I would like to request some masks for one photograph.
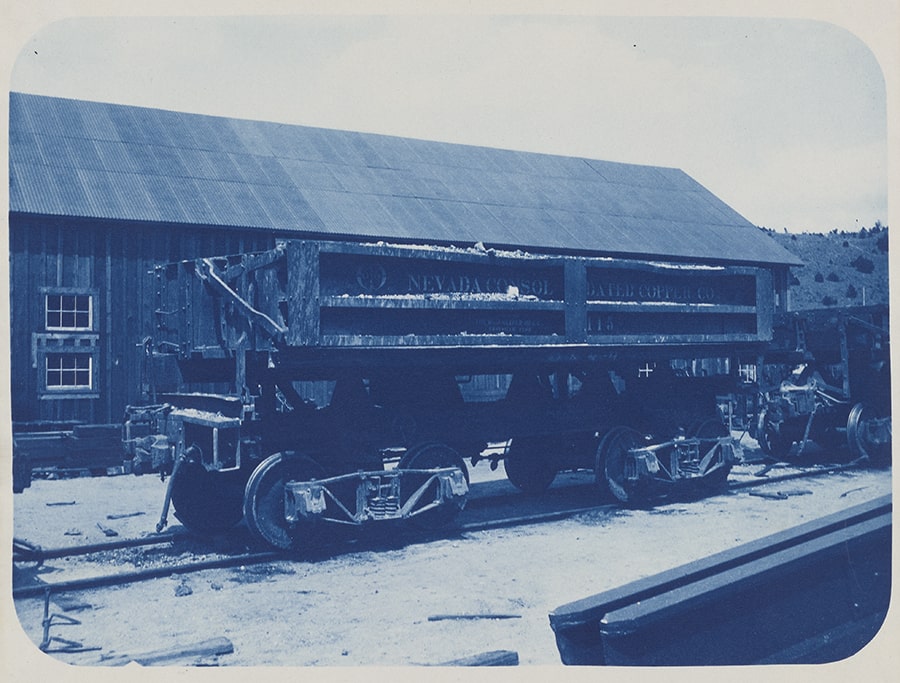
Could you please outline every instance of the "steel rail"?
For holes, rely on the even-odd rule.
[[[188,574],[205,570],[223,568],[297,558],[296,553],[277,551],[265,551],[190,562],[99,576],[13,588],[13,599],[19,599],[42,596],[49,590],[53,594],[132,583],[164,576]],[[429,533],[418,537],[419,542],[445,538],[449,535],[551,522],[597,511],[614,511],[622,508],[618,504],[612,503],[483,521],[458,525],[439,533]],[[857,462],[789,473],[774,477],[761,477],[757,480],[729,484],[725,492],[744,489],[798,479],[809,478],[859,467]],[[126,540],[113,543],[85,546],[81,548],[95,547],[99,549],[78,554],[88,554],[118,547],[128,547]],[[44,557],[67,557],[66,549],[61,548],[45,552]],[[135,539],[135,547],[157,539]],[[159,538],[159,542],[175,539]],[[174,538],[182,533],[171,533]]]
[[[267,551],[256,553],[250,553],[207,560],[195,561],[99,576],[19,587],[13,589],[13,599],[20,599],[43,596],[48,592],[55,594],[133,583],[165,576],[188,574],[205,570],[257,564],[296,557],[295,553],[284,551]],[[428,534],[419,540],[425,541],[447,537],[448,533],[455,534],[555,521],[573,516],[606,508],[617,509],[616,504],[609,504],[543,513],[461,525],[449,529],[442,534]],[[54,555],[59,558],[66,555]]]
[[[43,548],[39,546],[32,546],[25,550],[20,550],[20,555],[13,554],[13,562],[41,562],[48,559],[58,559],[98,553],[120,549],[165,544],[192,537],[189,531],[171,531],[150,537],[124,539],[98,543],[52,548]],[[473,531],[512,526],[534,522],[543,522],[593,511],[606,507],[613,509],[618,508],[616,504],[605,505],[601,504],[574,509],[532,514],[484,522],[465,524],[454,528],[460,530]],[[808,471],[792,473],[778,477],[769,477],[755,481],[730,483],[728,489],[739,489],[801,477],[810,476]],[[480,497],[470,502],[470,507],[486,508],[496,501],[508,498],[509,494]],[[826,471],[830,472],[847,466],[837,466]]]
[[[260,563],[284,558],[285,553],[269,552],[252,553],[235,556],[149,568],[132,572],[125,572],[50,583],[43,582],[39,584],[13,588],[13,599],[42,596],[48,593],[55,594],[130,583],[167,576],[187,574],[205,570]]]
[[[771,477],[767,474],[745,482],[730,482],[728,485],[728,490],[738,490],[772,483],[812,477],[847,470],[859,469],[861,462],[866,458],[860,458],[849,463],[829,465],[816,469],[809,469]],[[783,463],[790,466],[790,463]]]
[[[461,525],[454,528],[459,531],[478,531],[554,521],[601,510],[611,511],[622,509],[621,505],[613,503],[550,512],[533,514]],[[732,482],[719,494],[734,490],[740,490],[797,479],[808,478],[850,469],[855,469],[859,468],[859,463],[855,461],[848,464],[828,466],[823,468],[790,473],[773,477],[766,476],[743,482]]]
[[[71,557],[102,552],[119,549],[139,547],[169,543],[179,539],[188,537],[187,532],[171,532],[151,537],[123,539],[115,541],[45,549],[39,546],[34,546],[20,552],[27,556],[16,557],[14,552],[13,562],[41,562],[47,559],[53,559]]]

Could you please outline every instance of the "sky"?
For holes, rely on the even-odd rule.
[[[457,15],[400,13],[370,14],[216,17],[74,17],[50,23],[23,37],[10,74],[10,90],[158,108],[680,168],[755,224],[777,230],[828,232],[887,224],[887,95],[881,66],[866,43],[845,28],[812,19],[663,17],[659,18],[553,14]]]

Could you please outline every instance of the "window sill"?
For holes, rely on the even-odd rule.
[[[39,397],[42,400],[77,399],[97,399],[101,397],[99,391],[86,390],[44,390]]]

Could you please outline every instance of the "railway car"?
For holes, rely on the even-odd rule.
[[[751,432],[765,452],[778,459],[795,459],[804,453],[810,443],[829,449],[846,448],[854,458],[866,458],[875,466],[889,462],[891,443],[889,312],[885,305],[837,309],[807,310],[781,314],[776,318],[773,339],[761,361],[761,398]]]
[[[243,518],[260,539],[278,548],[302,548],[327,526],[403,518],[426,527],[448,523],[464,505],[468,488],[466,460],[503,459],[509,481],[526,493],[539,493],[563,470],[593,469],[602,493],[627,504],[678,486],[720,486],[740,457],[715,398],[732,390],[733,373],[705,375],[688,370],[699,362],[743,355],[756,358],[771,338],[776,295],[771,269],[746,265],[717,265],[503,251],[494,249],[290,239],[265,252],[196,259],[157,267],[151,275],[156,293],[155,334],[143,347],[154,401],[127,409],[125,438],[137,472],[155,470],[169,474],[163,528],[170,501],[180,522],[198,531],[226,531]],[[471,389],[487,378],[500,388],[487,396]],[[501,455],[481,455],[491,443],[507,444]]]

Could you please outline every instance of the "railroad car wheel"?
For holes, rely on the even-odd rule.
[[[767,454],[780,460],[785,460],[789,454],[793,445],[793,440],[786,436],[782,430],[782,425],[772,420],[767,411],[763,411],[760,416],[758,421],[759,427],[757,431],[757,440],[762,451]]]
[[[880,417],[871,406],[858,402],[850,411],[847,423],[847,440],[852,456],[856,458],[868,456],[872,463],[878,465],[884,464],[889,460],[891,444],[873,443],[870,439],[868,433],[868,423]]]
[[[635,502],[640,496],[640,491],[636,483],[628,480],[626,474],[626,464],[627,454],[630,449],[640,446],[644,443],[643,435],[636,430],[628,427],[620,426],[612,429],[602,438],[598,446],[595,467],[595,475],[598,483],[605,484],[605,488],[619,501],[625,503]]]
[[[425,443],[409,449],[400,460],[397,469],[429,469],[449,467],[457,467],[462,470],[467,484],[469,483],[469,473],[464,461],[457,451],[449,446],[441,443]],[[411,517],[409,521],[420,528],[428,530],[440,528],[450,523],[462,509],[465,503],[464,499],[453,499],[434,509]],[[400,489],[401,505],[405,505],[411,495],[423,485],[428,478],[424,473],[404,475]],[[437,482],[431,484],[422,499],[422,504],[433,501],[437,493]]]
[[[207,471],[201,464],[188,461],[181,464],[172,483],[172,501],[175,517],[189,530],[203,534],[213,534],[227,531],[240,522],[243,515],[242,505],[243,499],[244,473],[238,471],[216,472]]]
[[[314,523],[291,525],[285,520],[284,487],[287,482],[309,480],[323,477],[323,469],[313,460],[307,456],[287,452],[273,454],[258,465],[247,482],[244,497],[244,513],[248,526],[255,535],[272,546],[282,549],[291,549],[297,547],[302,540],[310,541],[315,535]]]
[[[552,437],[544,436],[542,437],[520,438],[513,439],[508,446],[504,464],[507,477],[512,484],[521,491],[528,494],[538,494],[544,492],[555,479],[558,469],[554,450],[559,448],[559,444]]]

